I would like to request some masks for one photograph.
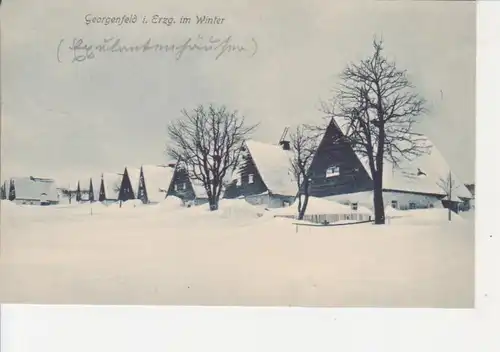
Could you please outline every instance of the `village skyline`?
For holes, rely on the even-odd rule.
[[[204,56],[186,57],[182,62],[156,57],[107,58],[80,66],[59,64],[53,55],[62,33],[67,36],[83,36],[91,41],[109,34],[136,39],[133,27],[86,26],[83,16],[91,10],[81,3],[58,23],[50,25],[40,20],[48,10],[63,11],[60,1],[49,1],[18,21],[15,16],[25,5],[5,5],[5,10],[12,15],[2,18],[5,35],[2,44],[2,180],[15,176],[51,177],[64,183],[101,172],[122,172],[125,166],[138,167],[142,164],[163,164],[169,161],[164,155],[167,123],[179,117],[182,108],[190,109],[200,103],[213,102],[238,110],[253,123],[262,123],[252,138],[268,143],[277,143],[284,128],[302,123],[322,124],[323,115],[319,110],[320,101],[328,98],[330,91],[338,81],[337,76],[348,62],[358,60],[368,55],[373,35],[383,36],[388,56],[408,71],[417,90],[429,103],[430,113],[418,128],[432,139],[463,182],[474,183],[475,147],[475,17],[474,3],[430,3],[398,4],[379,2],[371,5],[339,2],[327,5],[312,1],[305,13],[302,5],[288,5],[285,17],[283,7],[268,5],[265,13],[240,13],[244,8],[231,10],[224,24],[214,29],[214,33],[255,36],[261,48],[255,58],[245,59],[227,56],[216,61]],[[169,28],[149,26],[141,29],[141,34],[157,38],[174,38],[200,32],[198,27]],[[228,12],[224,4],[215,2],[212,12],[224,15]],[[142,14],[157,8],[153,1],[136,9]],[[92,13],[109,11],[104,5],[96,2],[92,6]],[[364,20],[353,30],[350,18],[355,15]],[[182,12],[200,11],[193,6],[186,5]],[[443,20],[443,13],[451,13],[453,20]],[[273,25],[276,18],[280,18],[280,28]],[[299,27],[292,18],[302,18]],[[332,22],[331,14],[339,14]]]

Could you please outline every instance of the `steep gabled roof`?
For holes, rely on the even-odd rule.
[[[245,144],[252,159],[264,183],[270,192],[274,194],[296,196],[298,192],[298,188],[293,176],[291,169],[291,159],[293,156],[292,152],[283,150],[280,146],[260,142],[253,140],[247,140]]]
[[[167,192],[174,174],[174,169],[170,167],[166,166],[152,165],[143,165],[144,180],[149,201],[152,202],[159,202],[165,199],[166,193]]]
[[[116,173],[106,172],[107,173],[103,173],[102,177],[106,196],[106,199],[111,200],[117,200],[119,196],[119,188],[121,184],[122,176],[120,171],[120,173]]]
[[[81,196],[82,200],[88,200],[88,195],[87,191],[89,190],[90,182],[90,177],[83,177],[78,179],[78,180],[73,183],[75,184],[70,186],[72,190],[76,190],[78,186],[78,182],[80,185]],[[93,181],[93,187],[94,185],[94,181]]]
[[[127,171],[134,195],[137,197],[139,183],[140,175],[140,168],[131,167],[133,168],[126,167]]]
[[[101,182],[101,174],[97,174],[89,177],[89,180],[87,181],[88,185],[86,187],[88,188],[89,183],[90,185],[90,177],[92,180],[92,182],[94,194],[94,200],[97,201],[99,200],[99,194]]]
[[[429,146],[429,151],[411,160],[403,160],[397,168],[392,162],[384,160],[383,182],[383,188],[389,190],[430,194],[445,195],[445,193],[439,185],[444,180],[446,180],[450,172],[455,186],[452,193],[455,197],[472,198],[472,195],[450,168],[444,157],[428,137],[422,135],[418,138],[425,144]],[[343,135],[348,134],[348,123],[339,118],[332,121],[328,128],[338,128]],[[355,153],[370,177],[371,173],[367,157],[359,153]]]
[[[196,198],[200,199],[204,199],[208,198],[207,192],[201,182],[197,180],[191,180],[191,184]]]

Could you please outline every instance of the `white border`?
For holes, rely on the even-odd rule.
[[[498,185],[500,178],[498,162],[500,115],[500,6],[500,1],[481,1],[478,5],[477,137],[477,217],[476,246],[477,252],[476,309],[467,310],[393,309],[293,309],[162,307],[35,306],[25,305],[6,305],[2,306],[1,343],[0,350],[4,352],[27,351],[74,352],[87,351],[200,351],[204,350],[225,351],[416,351],[500,351],[498,328],[500,324],[498,272],[500,252],[499,248],[498,215],[500,194]]]

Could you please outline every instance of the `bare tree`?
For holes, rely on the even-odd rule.
[[[458,189],[458,183],[456,183],[452,176],[452,174],[450,170],[446,178],[441,178],[437,183],[437,184],[442,190],[446,195],[446,197],[445,197],[448,202],[448,221],[452,221],[452,200],[456,190]]]
[[[113,192],[117,194],[119,194],[121,189],[121,181],[117,181],[113,183]]]
[[[77,191],[75,190],[73,190],[69,188],[59,188],[60,191],[62,195],[68,198],[68,199],[70,205],[74,196],[75,198]]]
[[[298,215],[298,220],[302,220],[306,211],[310,194],[310,167],[318,146],[320,138],[319,137],[318,130],[306,125],[299,125],[294,132],[290,134],[291,149],[293,153],[291,160],[291,168],[299,190],[297,207]]]
[[[244,117],[240,117],[237,111],[230,111],[224,106],[217,107],[211,104],[207,106],[200,105],[191,111],[182,110],[182,118],[169,124],[168,130],[169,143],[167,147],[167,154],[184,166],[188,175],[191,179],[200,181],[206,192],[211,210],[217,210],[224,185],[224,180],[227,173],[232,171],[237,164],[241,149],[242,142],[253,132],[257,125],[247,126]]]
[[[118,194],[117,198],[121,198],[118,196],[120,195],[121,187],[122,180],[118,180],[113,183],[113,191],[117,196]],[[122,199],[118,199],[119,206],[121,209],[123,201]],[[120,175],[123,177],[123,174],[117,174]]]
[[[425,138],[413,130],[418,118],[426,112],[425,100],[413,91],[414,87],[407,77],[407,71],[398,69],[395,63],[387,60],[383,53],[383,41],[374,39],[373,44],[374,51],[371,56],[356,64],[352,63],[347,66],[340,75],[341,81],[330,104],[323,104],[324,111],[340,125],[345,135],[344,140],[350,144],[356,153],[367,160],[373,181],[375,224],[385,224],[385,218],[383,196],[383,174],[384,159],[397,168],[404,159],[411,160],[430,149]]]

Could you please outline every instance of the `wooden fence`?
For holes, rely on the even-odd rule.
[[[367,214],[357,213],[351,213],[347,214],[305,214],[303,220],[306,221],[319,224],[326,224],[335,223],[341,221],[366,222],[372,220],[372,216]],[[275,217],[294,219],[297,220],[297,215],[275,215]]]

